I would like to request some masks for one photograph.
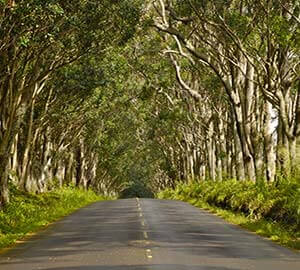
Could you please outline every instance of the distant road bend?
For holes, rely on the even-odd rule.
[[[240,270],[244,269],[261,270],[300,270],[300,254],[289,250],[225,222],[220,218],[182,202],[175,201],[144,199],[127,199],[125,200],[107,201],[96,203],[82,209],[58,222],[41,233],[35,236],[25,243],[19,245],[14,249],[0,255],[0,270],[36,270],[40,269],[55,270],[211,270]]]

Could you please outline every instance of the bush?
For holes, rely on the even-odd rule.
[[[131,198],[137,198],[135,197],[142,198],[154,198],[154,194],[147,186],[142,183],[133,183],[133,184],[126,188],[120,193],[119,197],[120,199]]]
[[[90,203],[102,199],[92,191],[85,191],[80,189],[70,188],[64,188],[49,192],[37,195],[33,194],[29,194],[18,190],[12,186],[11,189],[11,203],[7,205],[4,209],[0,211],[0,248],[11,244],[28,233],[36,230],[52,222],[65,215],[69,214],[73,211]]]
[[[223,182],[204,181],[185,184],[178,184],[174,190],[170,189],[166,189],[158,195],[159,198],[172,199],[177,199],[185,201],[189,201],[193,200],[193,202],[202,201],[211,205],[238,212],[242,212],[252,219],[259,219],[263,218],[289,225],[293,224],[295,230],[300,230],[300,183],[296,180],[288,180],[270,184],[263,181],[258,181],[257,183],[233,180],[221,181]]]

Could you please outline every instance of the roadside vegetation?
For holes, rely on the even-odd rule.
[[[103,197],[97,195],[92,191],[87,191],[80,189],[70,187],[66,187],[37,195],[21,191],[11,186],[11,201],[4,209],[0,211],[0,249],[6,247],[10,246],[18,240],[22,239],[27,235],[35,232],[41,229],[60,218],[73,212],[77,209],[96,201],[104,199]]]
[[[130,185],[122,190],[119,195],[119,199],[134,198],[154,198],[155,196],[155,195],[152,191],[145,183],[137,182]]]
[[[289,181],[280,181],[269,184],[264,181],[252,182],[242,182],[234,180],[230,180],[219,182],[209,181],[205,181],[186,183],[179,183],[175,189],[166,189],[157,195],[163,199],[175,199],[184,201],[201,208],[207,209],[221,216],[230,222],[250,230],[288,247],[300,250],[300,182],[294,179]]]

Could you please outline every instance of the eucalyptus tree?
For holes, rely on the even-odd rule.
[[[249,49],[246,53],[255,60],[254,66],[257,78],[257,83],[266,101],[266,111],[272,106],[276,110],[279,124],[277,129],[278,135],[278,146],[277,148],[279,160],[286,159],[291,166],[290,169],[288,164],[282,164],[281,170],[286,171],[295,169],[296,143],[300,135],[300,93],[299,89],[300,83],[299,79],[300,67],[300,49],[299,45],[300,37],[299,27],[300,1],[260,1],[252,4],[251,8],[248,9],[249,16],[257,18],[256,29],[256,46],[246,44]],[[275,159],[272,156],[273,149],[271,144],[266,144],[266,153],[268,159]],[[270,141],[270,135],[266,134],[265,139]]]
[[[243,153],[244,164],[247,171],[247,177],[254,180],[256,178],[253,151],[250,136],[249,119],[251,112],[252,97],[248,98],[243,93],[247,81],[243,76],[243,72],[250,72],[245,62],[240,59],[244,56],[239,54],[238,47],[231,41],[222,28],[222,24],[220,21],[225,15],[230,16],[230,10],[226,5],[222,6],[217,1],[196,3],[192,1],[184,1],[184,5],[179,5],[178,1],[170,2],[159,1],[160,9],[160,19],[156,21],[156,27],[161,31],[168,33],[174,41],[178,48],[176,52],[184,57],[190,58],[190,61],[198,61],[203,63],[213,70],[220,80],[231,102],[235,119],[237,131],[239,137],[241,149],[236,149]],[[178,62],[174,62],[177,74],[180,75],[180,68]],[[178,76],[183,87],[189,89],[188,85]],[[185,14],[189,14],[188,18],[184,18]],[[241,99],[243,95],[245,98],[243,103]],[[253,92],[248,90],[248,95]]]
[[[242,156],[242,161],[238,174],[243,178],[243,167],[245,168],[246,178],[254,180],[263,172],[268,180],[273,181],[275,177],[275,152],[273,146],[275,142],[271,129],[272,112],[277,109],[285,136],[294,142],[289,144],[295,145],[295,139],[298,135],[298,114],[299,107],[297,90],[299,61],[297,45],[298,35],[298,27],[299,1],[243,1],[169,1],[159,0],[154,2],[154,25],[160,33],[164,33],[163,40],[168,44],[167,51],[170,58],[174,65],[178,81],[182,88],[195,96],[199,96],[200,87],[193,88],[194,79],[185,77],[182,65],[184,59],[192,64],[198,63],[212,71],[222,84],[224,96],[226,95],[231,107],[229,114],[232,120],[234,131],[237,135],[234,146],[237,157]],[[284,47],[279,40],[283,38],[287,40]],[[286,128],[289,122],[292,127]],[[269,80],[270,87],[266,87]],[[266,168],[262,165],[266,161]]]
[[[138,20],[139,10],[138,1],[70,1],[63,1],[55,0],[49,1],[28,0],[24,1],[0,1],[0,59],[1,63],[0,94],[1,111],[0,116],[0,190],[1,206],[9,200],[7,185],[9,161],[13,143],[28,109],[33,108],[38,96],[49,88],[44,88],[55,71],[74,62],[84,55],[91,53],[95,50],[104,50],[113,44],[122,44],[133,34]],[[118,35],[111,34],[118,33]]]

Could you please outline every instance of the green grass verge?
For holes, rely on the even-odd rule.
[[[238,213],[227,209],[223,209],[219,207],[211,205],[205,202],[201,201],[190,200],[189,203],[200,208],[207,210],[223,218],[230,223],[237,225],[241,227],[250,231],[254,232],[259,235],[267,238],[283,246],[297,250],[300,250],[300,232],[296,233],[295,231],[285,224],[272,221],[271,220],[261,219],[256,220],[242,213]]]
[[[300,250],[299,212],[297,208],[299,200],[298,196],[299,189],[295,188],[294,184],[285,183],[284,187],[276,186],[262,186],[262,184],[244,183],[238,183],[232,180],[221,182],[215,182],[207,181],[199,183],[179,184],[174,190],[168,189],[157,195],[162,199],[174,199],[181,200],[216,214],[229,222],[249,230],[289,248]]]
[[[11,203],[7,205],[4,209],[0,211],[0,249],[11,246],[13,244],[18,240],[23,238],[30,233],[36,232],[46,226],[62,217],[67,215],[82,207],[94,202],[105,199],[95,194],[93,191],[86,191],[69,187],[68,187],[37,195],[25,193],[14,189],[12,190],[11,199]]]

